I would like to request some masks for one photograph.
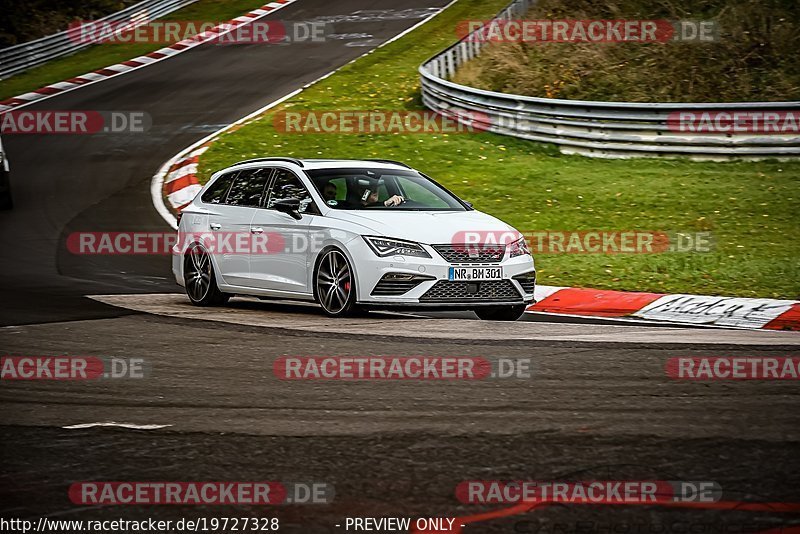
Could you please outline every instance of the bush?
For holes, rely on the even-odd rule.
[[[779,101],[800,99],[800,36],[795,25],[800,19],[800,4],[794,0],[728,0],[721,2],[698,0],[610,0],[603,2],[588,0],[540,0],[528,14],[528,19],[668,19],[715,20],[720,28],[720,40],[712,43],[491,43],[481,56],[461,68],[454,79],[459,83],[490,90],[548,98],[650,102],[692,102]]]
[[[0,19],[0,48],[34,40],[41,37],[67,29],[70,23],[75,20],[93,20],[113,13],[138,2],[140,0],[62,0],[58,1],[42,0],[0,0],[0,11],[3,15]]]

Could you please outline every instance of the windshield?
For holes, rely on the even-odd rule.
[[[335,209],[350,210],[466,211],[465,206],[452,194],[431,180],[414,171],[374,169],[348,168],[344,169],[323,169],[306,171],[328,207]]]

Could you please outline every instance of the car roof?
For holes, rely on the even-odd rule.
[[[310,170],[340,168],[352,168],[399,169],[408,170],[412,168],[403,163],[388,160],[324,159],[306,159],[286,157],[274,157],[272,158],[260,158],[239,162],[231,166],[230,168],[242,166],[261,166],[278,164],[283,163],[292,163],[299,166],[305,170]]]

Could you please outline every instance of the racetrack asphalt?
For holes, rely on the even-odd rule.
[[[75,256],[66,249],[66,237],[73,231],[170,231],[150,200],[150,179],[166,160],[201,138],[324,75],[409,28],[447,3],[443,0],[400,0],[389,3],[378,0],[301,0],[264,18],[292,21],[335,20],[331,30],[337,34],[370,34],[370,38],[299,42],[281,46],[264,44],[221,45],[205,44],[152,65],[38,102],[24,109],[37,110],[93,110],[142,111],[148,113],[154,122],[148,133],[77,135],[10,135],[3,139],[12,168],[13,211],[0,212],[0,245],[8,261],[0,262],[4,305],[0,311],[0,324],[22,324],[41,321],[117,316],[121,311],[82,298],[87,293],[178,291],[169,271],[169,258],[125,256]]]
[[[682,480],[718,482],[728,500],[798,502],[798,392],[796,382],[692,382],[669,379],[663,371],[668,358],[679,356],[798,356],[799,352],[749,346],[732,349],[635,347],[533,342],[526,346],[476,342],[467,345],[431,340],[381,341],[378,326],[374,339],[344,339],[308,332],[280,334],[257,327],[138,314],[123,317],[3,328],[2,344],[11,354],[76,354],[123,358],[141,357],[152,365],[144,379],[3,384],[3,516],[109,519],[251,516],[279,518],[289,532],[335,532],[346,516],[465,515],[499,506],[462,505],[453,497],[458,482],[475,479]],[[83,480],[255,480],[326,482],[336,488],[332,505],[236,508],[75,506],[65,497],[70,483]],[[468,356],[532,360],[530,377],[473,381],[283,381],[273,375],[274,360],[283,355]],[[798,520],[798,514],[671,510],[654,507],[591,507],[570,510],[560,507],[469,527],[464,532],[577,532],[592,520],[596,525],[641,524],[646,532],[681,532],[691,522],[708,533],[748,526],[750,533]],[[99,422],[166,426],[153,431],[110,428],[66,429],[62,427]]]
[[[338,33],[372,33],[367,46],[347,46],[348,41],[282,46],[201,46],[157,64],[31,105],[31,109],[147,111],[155,121],[148,135],[43,136],[23,135],[3,138],[11,160],[15,210],[0,213],[2,304],[0,311],[0,353],[15,355],[74,355],[145,359],[149,370],[145,378],[75,382],[0,382],[1,429],[0,516],[79,518],[280,517],[285,532],[333,533],[346,516],[461,516],[493,507],[461,505],[454,497],[455,484],[468,479],[706,480],[719,482],[728,500],[800,502],[800,398],[797,381],[688,382],[666,377],[666,360],[678,356],[800,356],[795,344],[743,343],[732,330],[669,329],[644,343],[610,343],[586,338],[609,335],[604,327],[574,326],[573,341],[553,338],[565,325],[515,324],[506,337],[471,339],[478,322],[449,320],[454,337],[435,339],[413,335],[437,320],[402,319],[394,315],[371,315],[359,336],[349,336],[349,323],[336,336],[319,312],[300,311],[303,330],[274,328],[270,317],[299,310],[265,302],[212,311],[234,317],[160,315],[92,300],[88,295],[178,293],[166,257],[74,256],[65,249],[65,237],[74,231],[168,231],[150,201],[150,178],[162,163],[189,144],[336,68],[421,20],[409,18],[336,24]],[[250,480],[323,481],[337,488],[333,504],[277,507],[76,506],[67,499],[68,485],[81,480]],[[469,526],[464,532],[660,532],[728,532],[759,531],[800,521],[800,514],[670,510],[655,507],[561,507]],[[286,382],[273,376],[274,360],[284,355],[473,356],[532,360],[531,377],[477,381]],[[380,9],[405,10],[444,6],[445,1],[301,0],[270,17],[295,20]],[[110,421],[167,426],[154,430],[63,427]],[[241,312],[262,315],[262,324],[251,324]],[[699,342],[702,336],[718,336],[719,343]],[[518,334],[527,325],[542,335]],[[624,525],[645,525],[638,530],[619,530]]]

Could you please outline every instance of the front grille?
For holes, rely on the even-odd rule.
[[[514,301],[521,300],[521,296],[510,280],[481,281],[471,282],[440,280],[420,298],[420,301],[432,301],[443,302],[454,301],[458,302],[469,301]],[[469,292],[470,286],[478,291]]]
[[[463,244],[455,244],[451,245],[431,245],[446,261],[452,264],[475,263],[498,263],[503,259],[505,252],[505,245],[487,245]]]
[[[526,294],[533,294],[535,289],[536,275],[535,271],[531,271],[533,272],[523,274],[514,277],[515,280],[519,282],[523,289]]]
[[[418,275],[410,275],[394,273],[385,274],[372,290],[371,295],[376,296],[398,296],[406,293],[417,286],[425,280],[432,280],[433,277]]]

